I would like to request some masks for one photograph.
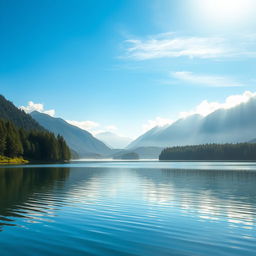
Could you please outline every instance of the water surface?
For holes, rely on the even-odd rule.
[[[91,162],[79,162],[63,165],[41,165],[9,167],[0,168],[0,255],[126,255],[250,255],[256,255],[256,163],[206,162],[143,162],[124,161],[108,162]]]

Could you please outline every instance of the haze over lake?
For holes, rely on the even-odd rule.
[[[255,224],[256,216],[256,163],[208,162],[134,162],[90,161],[59,165],[39,165],[7,167],[1,167],[0,173],[0,255],[36,255],[53,255],[256,255],[256,228]]]

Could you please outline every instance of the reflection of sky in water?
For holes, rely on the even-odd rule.
[[[80,167],[107,168],[129,168],[129,169],[133,168],[162,169],[190,169],[221,170],[252,170],[256,171],[256,162],[217,162],[219,161],[213,162],[186,162],[181,161],[179,162],[150,160],[129,161],[117,160],[108,160],[84,161],[78,160],[69,164],[65,164],[66,168]],[[57,167],[63,167],[63,164],[58,164],[54,165],[48,164],[43,165],[43,167],[47,168],[52,167],[56,168]],[[28,168],[39,167],[42,169],[42,165],[25,165],[21,168]],[[10,166],[6,168],[11,168]]]
[[[26,240],[33,236],[33,243],[37,242],[42,252],[46,253],[47,247],[62,245],[66,250],[64,255],[70,255],[76,246],[81,254],[92,252],[97,255],[102,255],[109,250],[115,250],[118,256],[123,253],[145,255],[170,255],[169,251],[176,252],[172,255],[191,255],[192,251],[195,255],[254,255],[256,251],[256,230],[255,226],[256,208],[256,172],[247,170],[253,169],[254,163],[227,164],[229,163],[200,163],[200,168],[192,169],[197,163],[191,163],[190,169],[182,168],[190,163],[160,163],[161,168],[156,168],[157,163],[131,163],[132,168],[128,168],[129,162],[120,162],[115,168],[111,167],[114,163],[110,163],[103,169],[104,163],[86,163],[81,167],[82,163],[76,164],[71,168],[32,168],[2,169],[0,173],[1,179],[0,187],[5,188],[0,190],[0,223],[2,231],[0,235],[0,249],[3,244],[10,249],[12,245],[10,238],[14,236],[20,239],[20,244],[24,243],[28,251],[33,245]],[[171,169],[165,167],[172,164],[180,167]],[[45,241],[44,236],[50,237],[49,241]],[[94,164],[99,167],[87,167]],[[116,255],[113,252],[105,255]],[[205,167],[211,164],[211,168]],[[221,169],[216,168],[221,165]],[[49,250],[47,254],[51,255]]]

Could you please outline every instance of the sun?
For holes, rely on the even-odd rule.
[[[214,28],[219,28],[238,29],[242,27],[250,25],[250,23],[254,22],[255,17],[256,13],[256,0],[191,0],[191,5],[189,6],[193,11],[195,19],[204,26],[208,26]]]

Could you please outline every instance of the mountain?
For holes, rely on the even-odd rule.
[[[41,125],[40,127],[39,123],[34,120],[31,116],[27,114],[22,110],[18,109],[13,103],[7,100],[4,96],[0,95],[0,119],[7,120],[11,121],[14,125],[25,130],[45,130]]]
[[[127,137],[123,137],[111,132],[103,132],[95,135],[95,137],[102,141],[112,148],[118,148],[116,149],[125,148],[132,140],[132,139]]]
[[[195,134],[197,130],[197,127],[203,118],[199,115],[194,115],[184,119],[180,119],[171,125],[169,125],[162,127],[155,127],[150,130],[144,134],[128,145],[127,149],[132,149],[140,147],[165,147],[173,145],[193,144]]]
[[[140,147],[133,150],[133,151],[138,154],[140,159],[158,159],[160,154],[163,149],[162,147]]]
[[[162,147],[141,147],[137,148],[129,150],[127,149],[118,151],[111,155],[115,159],[121,158],[119,157],[125,154],[134,153],[135,153],[138,155],[139,159],[158,159],[160,154],[163,149]]]
[[[153,146],[153,145],[157,147],[156,143],[155,143],[153,138],[157,137],[167,126],[162,127],[156,126],[145,133],[139,137],[135,140],[130,143],[126,148],[127,149],[133,149],[139,147],[149,147]]]
[[[93,135],[86,131],[68,123],[64,120],[60,118],[55,118],[45,114],[35,111],[30,114],[36,121],[46,129],[54,133],[55,134],[59,134],[63,136],[67,143],[70,148],[76,152],[77,152],[80,158],[87,157],[101,157],[102,155],[111,154],[111,149],[102,142],[94,137]]]
[[[252,98],[250,101],[241,104],[229,109],[220,109],[212,113],[205,117],[198,115],[193,115],[186,118],[177,120],[176,122],[166,127],[156,127],[144,134],[128,145],[127,149],[132,149],[140,147],[156,146],[157,147],[165,147],[179,145],[188,145],[210,143],[233,143],[250,141],[256,134],[256,98]]]
[[[71,152],[62,136],[56,136],[39,125],[32,117],[16,107],[13,103],[9,101],[2,96],[0,96],[0,156],[4,161],[8,161],[11,159],[18,163],[26,162],[27,160],[32,161],[48,162],[65,161],[70,159]]]
[[[126,160],[139,160],[139,155],[137,153],[133,152],[128,152],[126,153],[120,154],[113,157],[113,159]]]

